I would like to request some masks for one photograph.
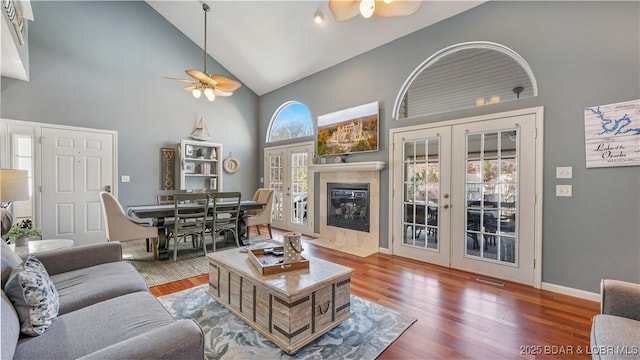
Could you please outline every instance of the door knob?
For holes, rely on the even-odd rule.
[[[111,193],[111,187],[110,185],[106,185],[104,188],[105,191],[109,193]]]
[[[449,204],[443,204],[443,209],[448,209],[450,207]]]

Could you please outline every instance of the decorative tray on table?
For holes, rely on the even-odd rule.
[[[271,248],[250,249],[248,252],[249,259],[260,272],[263,275],[269,275],[284,272],[309,268],[309,261],[303,258],[302,261],[290,263],[283,263],[284,259],[284,246],[275,246]]]

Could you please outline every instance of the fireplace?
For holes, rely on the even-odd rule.
[[[327,183],[327,225],[337,227],[365,232],[369,232],[369,220],[370,216],[369,199],[369,183]]]

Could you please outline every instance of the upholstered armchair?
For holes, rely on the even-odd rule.
[[[106,230],[106,236],[108,241],[117,241],[121,242],[142,239],[146,239],[147,243],[147,250],[149,247],[149,241],[152,240],[153,244],[153,255],[155,260],[157,256],[158,229],[146,223],[139,223],[134,221],[127,216],[117,199],[110,193],[104,191],[100,193],[100,199],[102,207]]]
[[[267,204],[261,209],[245,211],[244,221],[247,226],[247,238],[249,238],[249,230],[250,226],[255,226],[259,235],[260,233],[260,225],[267,225],[270,238],[273,238],[271,226],[271,222],[274,190],[265,188],[259,188],[255,193],[253,197],[253,201],[261,202]]]
[[[603,279],[601,283],[601,314],[594,316],[591,332],[591,343],[592,359],[596,360],[613,359],[638,359],[638,348],[640,344],[640,284],[608,279]]]

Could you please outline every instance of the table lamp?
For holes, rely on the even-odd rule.
[[[13,221],[13,216],[10,212],[10,206],[13,201],[22,201],[29,200],[28,177],[28,171],[24,170],[8,169],[0,169],[0,203],[2,206],[0,219],[1,219],[0,233],[3,235],[11,228]]]

